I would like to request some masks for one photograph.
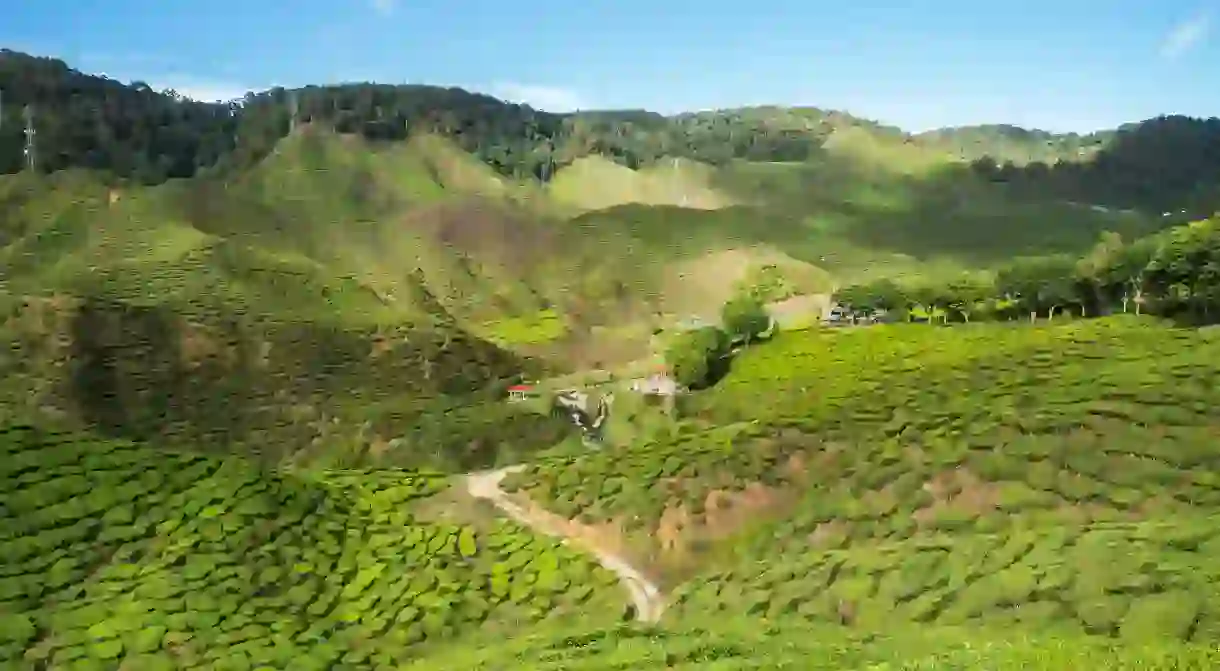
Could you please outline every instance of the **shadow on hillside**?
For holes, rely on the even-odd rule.
[[[902,172],[905,165],[889,165],[903,157],[858,157],[847,154],[825,154],[806,164],[735,164],[721,172],[721,186],[745,202],[753,203],[753,217],[737,215],[744,220],[737,230],[757,240],[773,239],[805,249],[807,259],[820,264],[821,248],[834,252],[837,243],[846,243],[860,251],[871,250],[878,261],[883,254],[903,255],[921,261],[953,261],[967,265],[989,265],[1015,256],[1087,249],[1103,230],[1113,230],[1127,236],[1141,235],[1163,223],[1145,216],[1098,212],[1085,205],[1076,205],[1048,190],[1020,190],[990,181],[975,173],[969,164],[941,164]],[[805,236],[805,240],[789,240],[765,219],[767,215],[782,220],[788,231]],[[732,209],[706,217],[734,215]],[[858,260],[869,262],[866,254]]]
[[[1137,214],[1105,213],[1055,200],[1047,194],[1019,194],[1001,185],[987,183],[960,166],[950,166],[925,176],[899,178],[890,188],[894,191],[893,202],[885,204],[842,202],[839,213],[843,222],[838,231],[854,245],[907,255],[922,260],[947,257],[971,265],[990,265],[1016,256],[1083,251],[1093,244],[1102,232],[1108,230],[1133,238],[1163,227],[1159,220]]]
[[[254,367],[247,349],[240,347],[236,332],[218,333],[193,328],[164,308],[138,306],[87,299],[71,317],[69,329],[71,361],[65,392],[84,424],[107,435],[141,439],[183,439],[200,446],[224,447],[237,442],[252,425],[260,387],[250,379]]]
[[[232,451],[278,459],[303,453],[313,456],[348,454],[398,465],[425,465],[463,470],[493,465],[503,450],[524,453],[559,442],[569,429],[565,424],[508,407],[496,385],[532,371],[530,363],[457,329],[417,329],[376,333],[321,324],[267,322],[235,315],[191,321],[162,306],[149,307],[87,299],[68,316],[63,338],[69,341],[65,372],[57,373],[60,364],[39,361],[43,376],[56,382],[59,406],[69,411],[77,422],[107,435],[195,448]],[[380,454],[396,439],[403,446],[395,453]]]

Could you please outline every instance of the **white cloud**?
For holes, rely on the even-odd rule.
[[[99,66],[94,64],[105,61],[95,58],[90,61],[91,66],[85,71],[105,76],[117,81],[126,83],[143,82],[156,91],[172,90],[183,96],[202,102],[228,101],[243,98],[247,92],[265,90],[271,86],[252,85],[229,80],[197,76],[170,71],[150,72],[147,68],[135,67],[131,65],[152,60],[131,56],[120,58],[110,58],[111,61],[125,63],[118,66]]]
[[[383,16],[387,16],[394,12],[395,6],[395,0],[370,0],[370,3],[374,11]]]
[[[505,82],[494,85],[491,92],[494,96],[516,103],[527,104],[535,109],[552,112],[566,112],[590,108],[588,101],[583,99],[580,94],[572,90],[563,88],[523,84],[510,82]]]
[[[221,82],[170,78],[163,80],[148,81],[149,85],[158,90],[171,89],[181,95],[197,101],[205,102],[228,101],[243,98],[248,91],[259,90],[266,87],[250,87],[228,82]]]
[[[1172,59],[1179,57],[1204,40],[1208,35],[1212,26],[1212,17],[1210,13],[1201,12],[1177,24],[1162,41],[1160,53],[1163,58]]]
[[[143,82],[156,91],[172,90],[182,96],[201,102],[226,102],[243,98],[247,92],[264,90],[270,87],[248,86],[233,82],[213,80],[179,75],[155,75],[119,76],[109,73],[102,73],[116,80],[128,83],[139,81]]]

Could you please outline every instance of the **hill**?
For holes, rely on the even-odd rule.
[[[202,171],[194,186],[167,188],[185,192],[192,226],[267,238],[267,221],[295,217],[359,221],[384,239],[387,220],[433,221],[493,211],[480,219],[510,221],[541,249],[551,249],[552,226],[532,226],[523,220],[565,218],[624,205],[678,206],[709,212],[739,205],[753,209],[741,217],[781,219],[806,233],[804,249],[779,250],[850,282],[858,277],[977,269],[1014,255],[1082,250],[1105,229],[1133,237],[1174,222],[1160,217],[1169,201],[1203,209],[1210,199],[1211,162],[1205,149],[1215,133],[1209,122],[1187,119],[1155,120],[1113,133],[1077,138],[995,125],[913,135],[844,113],[813,108],[754,107],[675,115],[610,111],[552,115],[454,88],[360,84],[250,93],[240,104],[202,104],[83,74],[60,62],[6,51],[0,57],[7,133],[19,133],[21,107],[43,108],[38,153],[60,157],[38,169],[86,168],[101,181],[155,182]],[[473,284],[461,279],[465,269],[437,269],[437,297],[460,293],[466,303],[507,303],[506,315],[470,315],[479,325],[500,317],[542,319],[543,304],[573,292],[540,289],[538,277],[521,282],[528,287],[483,293],[478,283],[514,284],[499,271]],[[347,251],[343,272],[381,276],[383,295],[397,282],[347,240],[333,251],[329,232],[303,252],[311,258]],[[1182,138],[1172,153],[1159,153],[1151,137],[1169,129]],[[141,119],[111,117],[113,96],[130,96],[124,108]],[[65,133],[87,122],[106,134]],[[604,273],[631,284],[631,269]],[[445,199],[439,214],[415,211]],[[649,301],[637,296],[635,312],[649,312]],[[161,136],[193,138],[191,142],[161,143]],[[223,198],[214,191],[216,182],[227,185]],[[1138,191],[1117,186],[1139,182]],[[128,127],[150,131],[133,136]]]
[[[254,93],[239,104],[207,104],[79,73],[58,61],[4,51],[0,56],[7,133],[19,128],[12,115],[27,103],[53,124],[39,131],[39,151],[61,160],[0,179],[0,280],[16,315],[52,313],[57,327],[22,315],[9,330],[26,350],[59,351],[35,339],[69,336],[78,314],[106,313],[125,325],[138,310],[140,327],[182,334],[196,327],[237,338],[239,352],[258,352],[268,340],[247,323],[306,324],[310,352],[338,332],[356,349],[383,350],[382,339],[409,334],[453,354],[453,370],[484,369],[454,390],[425,383],[422,402],[390,429],[369,431],[363,409],[339,425],[358,456],[391,439],[419,414],[474,403],[497,420],[518,414],[493,400],[503,380],[622,363],[650,356],[655,332],[691,316],[710,317],[734,294],[768,284],[775,299],[822,305],[832,288],[880,277],[951,278],[968,271],[992,270],[1014,256],[1085,251],[1107,230],[1131,238],[1165,226],[1169,219],[1066,203],[1062,194],[1020,184],[998,184],[936,147],[977,128],[921,138],[841,113],[810,108],[748,108],[665,117],[636,111],[551,115],[455,89],[356,85]],[[19,406],[82,417],[64,364],[84,354],[41,354],[12,394],[19,398],[35,387],[56,390]],[[155,430],[165,440],[189,425],[187,442],[227,443],[251,420],[179,418]],[[339,377],[360,397],[367,384],[381,400],[399,392],[363,372],[368,358]],[[551,441],[559,427],[528,416],[521,433]],[[265,385],[244,374],[231,378],[272,397],[289,393],[281,382]],[[116,131],[100,136],[61,133],[88,118]],[[1014,142],[1046,143],[1044,134],[999,129]],[[204,370],[191,362],[156,374],[176,378]],[[111,411],[108,422],[132,430],[140,421]],[[299,403],[333,386],[294,390]],[[322,435],[314,430],[285,441],[297,447]],[[457,442],[475,440],[466,430],[449,432]],[[197,390],[222,397],[226,392],[207,383]],[[157,344],[167,361],[183,357]],[[322,416],[342,410],[310,404]],[[156,336],[166,343],[199,338]]]
[[[1034,129],[1027,129],[1005,124],[984,124],[935,130],[915,135],[915,139],[922,144],[936,147],[959,156],[962,160],[973,161],[988,157],[1001,162],[1007,160],[1020,167],[1036,163],[1053,164],[1059,161],[1076,161],[1093,156],[1113,140],[1115,131],[1108,131],[1085,134],[1070,133],[1060,134]]]
[[[413,263],[396,269],[392,284],[380,270],[404,257],[373,256],[377,231],[368,218],[395,207],[387,198],[428,196],[440,204],[440,186],[432,197],[418,180],[397,191],[370,189],[368,198],[333,198],[334,193],[357,186],[363,167],[337,141],[316,145],[330,171],[309,162],[309,147],[282,146],[298,170],[275,166],[281,155],[228,181],[207,177],[150,188],[109,189],[85,174],[66,172],[47,180],[26,174],[1,178],[7,238],[0,248],[3,314],[0,331],[10,355],[3,360],[5,417],[53,419],[127,436],[283,458],[463,467],[489,464],[505,449],[527,450],[559,440],[565,432],[562,422],[504,406],[499,391],[512,380],[545,372],[547,365],[502,350],[462,328]],[[413,149],[400,158],[410,170]]]
[[[714,661],[728,668],[781,668],[799,658],[811,669],[923,664],[938,668],[1062,668],[1067,660],[1090,659],[1096,668],[1193,668],[1210,661],[1220,609],[1215,583],[1214,395],[1216,334],[1130,316],[1052,324],[938,328],[920,325],[788,334],[745,351],[721,385],[690,400],[686,421],[672,437],[580,455],[546,457],[515,478],[517,491],[611,545],[617,528],[630,561],[661,578],[668,606],[659,625],[616,625],[623,603],[609,576],[571,552],[465,504],[441,474],[391,469],[264,469],[242,458],[209,456],[70,433],[18,428],[4,432],[4,556],[14,558],[0,579],[5,659],[151,668],[297,663],[323,668],[413,664],[406,668],[701,668]]]
[[[0,666],[43,668],[948,668],[1206,668],[1220,633],[1216,456],[1220,334],[1208,327],[1217,311],[1218,224],[1162,216],[1213,204],[1215,122],[1171,117],[1082,138],[992,125],[915,135],[844,113],[813,108],[755,107],[664,116],[640,110],[550,114],[454,88],[358,84],[251,93],[238,103],[203,103],[83,74],[58,61],[0,51],[0,152],[18,152],[21,108],[33,108],[41,158],[32,169],[1,163],[0,243],[0,555]],[[859,317],[882,307],[905,323],[859,328],[806,328],[784,314],[779,332],[731,341],[692,322],[719,323],[723,304],[744,295],[789,308],[839,302]],[[630,392],[631,379],[661,351],[711,335],[705,378],[669,406]],[[610,416],[601,441],[582,440],[548,399],[508,403],[506,386],[585,390]]]
[[[1215,333],[1181,331],[1120,317],[1047,326],[1017,327],[1001,324],[945,329],[914,325],[836,332],[793,332],[745,353],[716,387],[691,401],[686,413],[700,420],[679,434],[609,452],[544,463],[508,481],[561,513],[596,523],[622,524],[627,539],[646,540],[661,561],[678,560],[707,533],[729,534],[747,520],[754,526],[769,509],[782,518],[798,511],[805,527],[775,529],[779,536],[801,545],[824,535],[829,544],[872,538],[897,540],[945,525],[947,531],[974,523],[1009,527],[1025,512],[1041,522],[1099,515],[1103,520],[1137,511],[1181,518],[1193,509],[1210,515],[1208,484],[1192,490],[1190,470],[1210,461],[1208,437],[1215,427],[1207,411],[1214,368],[1203,362],[1216,344]],[[960,510],[937,497],[951,498],[969,489]],[[772,536],[764,527],[756,536],[764,540]]]

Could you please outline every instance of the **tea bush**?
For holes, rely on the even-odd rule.
[[[766,618],[840,619],[842,604],[850,603],[854,622],[867,628],[899,621],[952,625],[981,624],[1115,636],[1136,644],[1168,640],[1191,640],[1213,644],[1220,639],[1220,559],[1220,530],[1211,517],[1164,522],[1063,524],[1052,526],[1017,526],[998,534],[961,534],[929,533],[898,541],[857,543],[823,552],[786,553],[751,557],[732,569],[711,572],[684,586],[675,596],[678,611],[701,616],[709,611]]]
[[[659,627],[624,626],[594,630],[574,627],[548,628],[502,641],[468,641],[405,667],[408,671],[491,670],[528,669],[532,671],[695,670],[710,669],[729,671],[792,669],[815,671],[1044,671],[1087,669],[1099,671],[1190,671],[1214,668],[1220,657],[1214,648],[1165,639],[1138,646],[1121,646],[1110,640],[1064,631],[1027,633],[1020,630],[966,628],[950,626],[888,626],[880,630],[855,630],[789,618],[779,620],[722,614],[714,620],[707,618]]]

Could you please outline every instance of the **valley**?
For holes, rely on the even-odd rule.
[[[1216,120],[1168,116],[1086,136],[984,126],[911,133],[832,110],[774,106],[669,115],[624,111],[549,113],[457,88],[358,84],[251,92],[241,103],[202,103],[76,71],[63,62],[3,50],[0,54],[0,667],[26,669],[944,669],[1205,669],[1220,663],[1220,474],[1220,233]],[[21,105],[37,106],[42,161],[34,170],[20,164]],[[576,397],[592,430],[573,422]]]

